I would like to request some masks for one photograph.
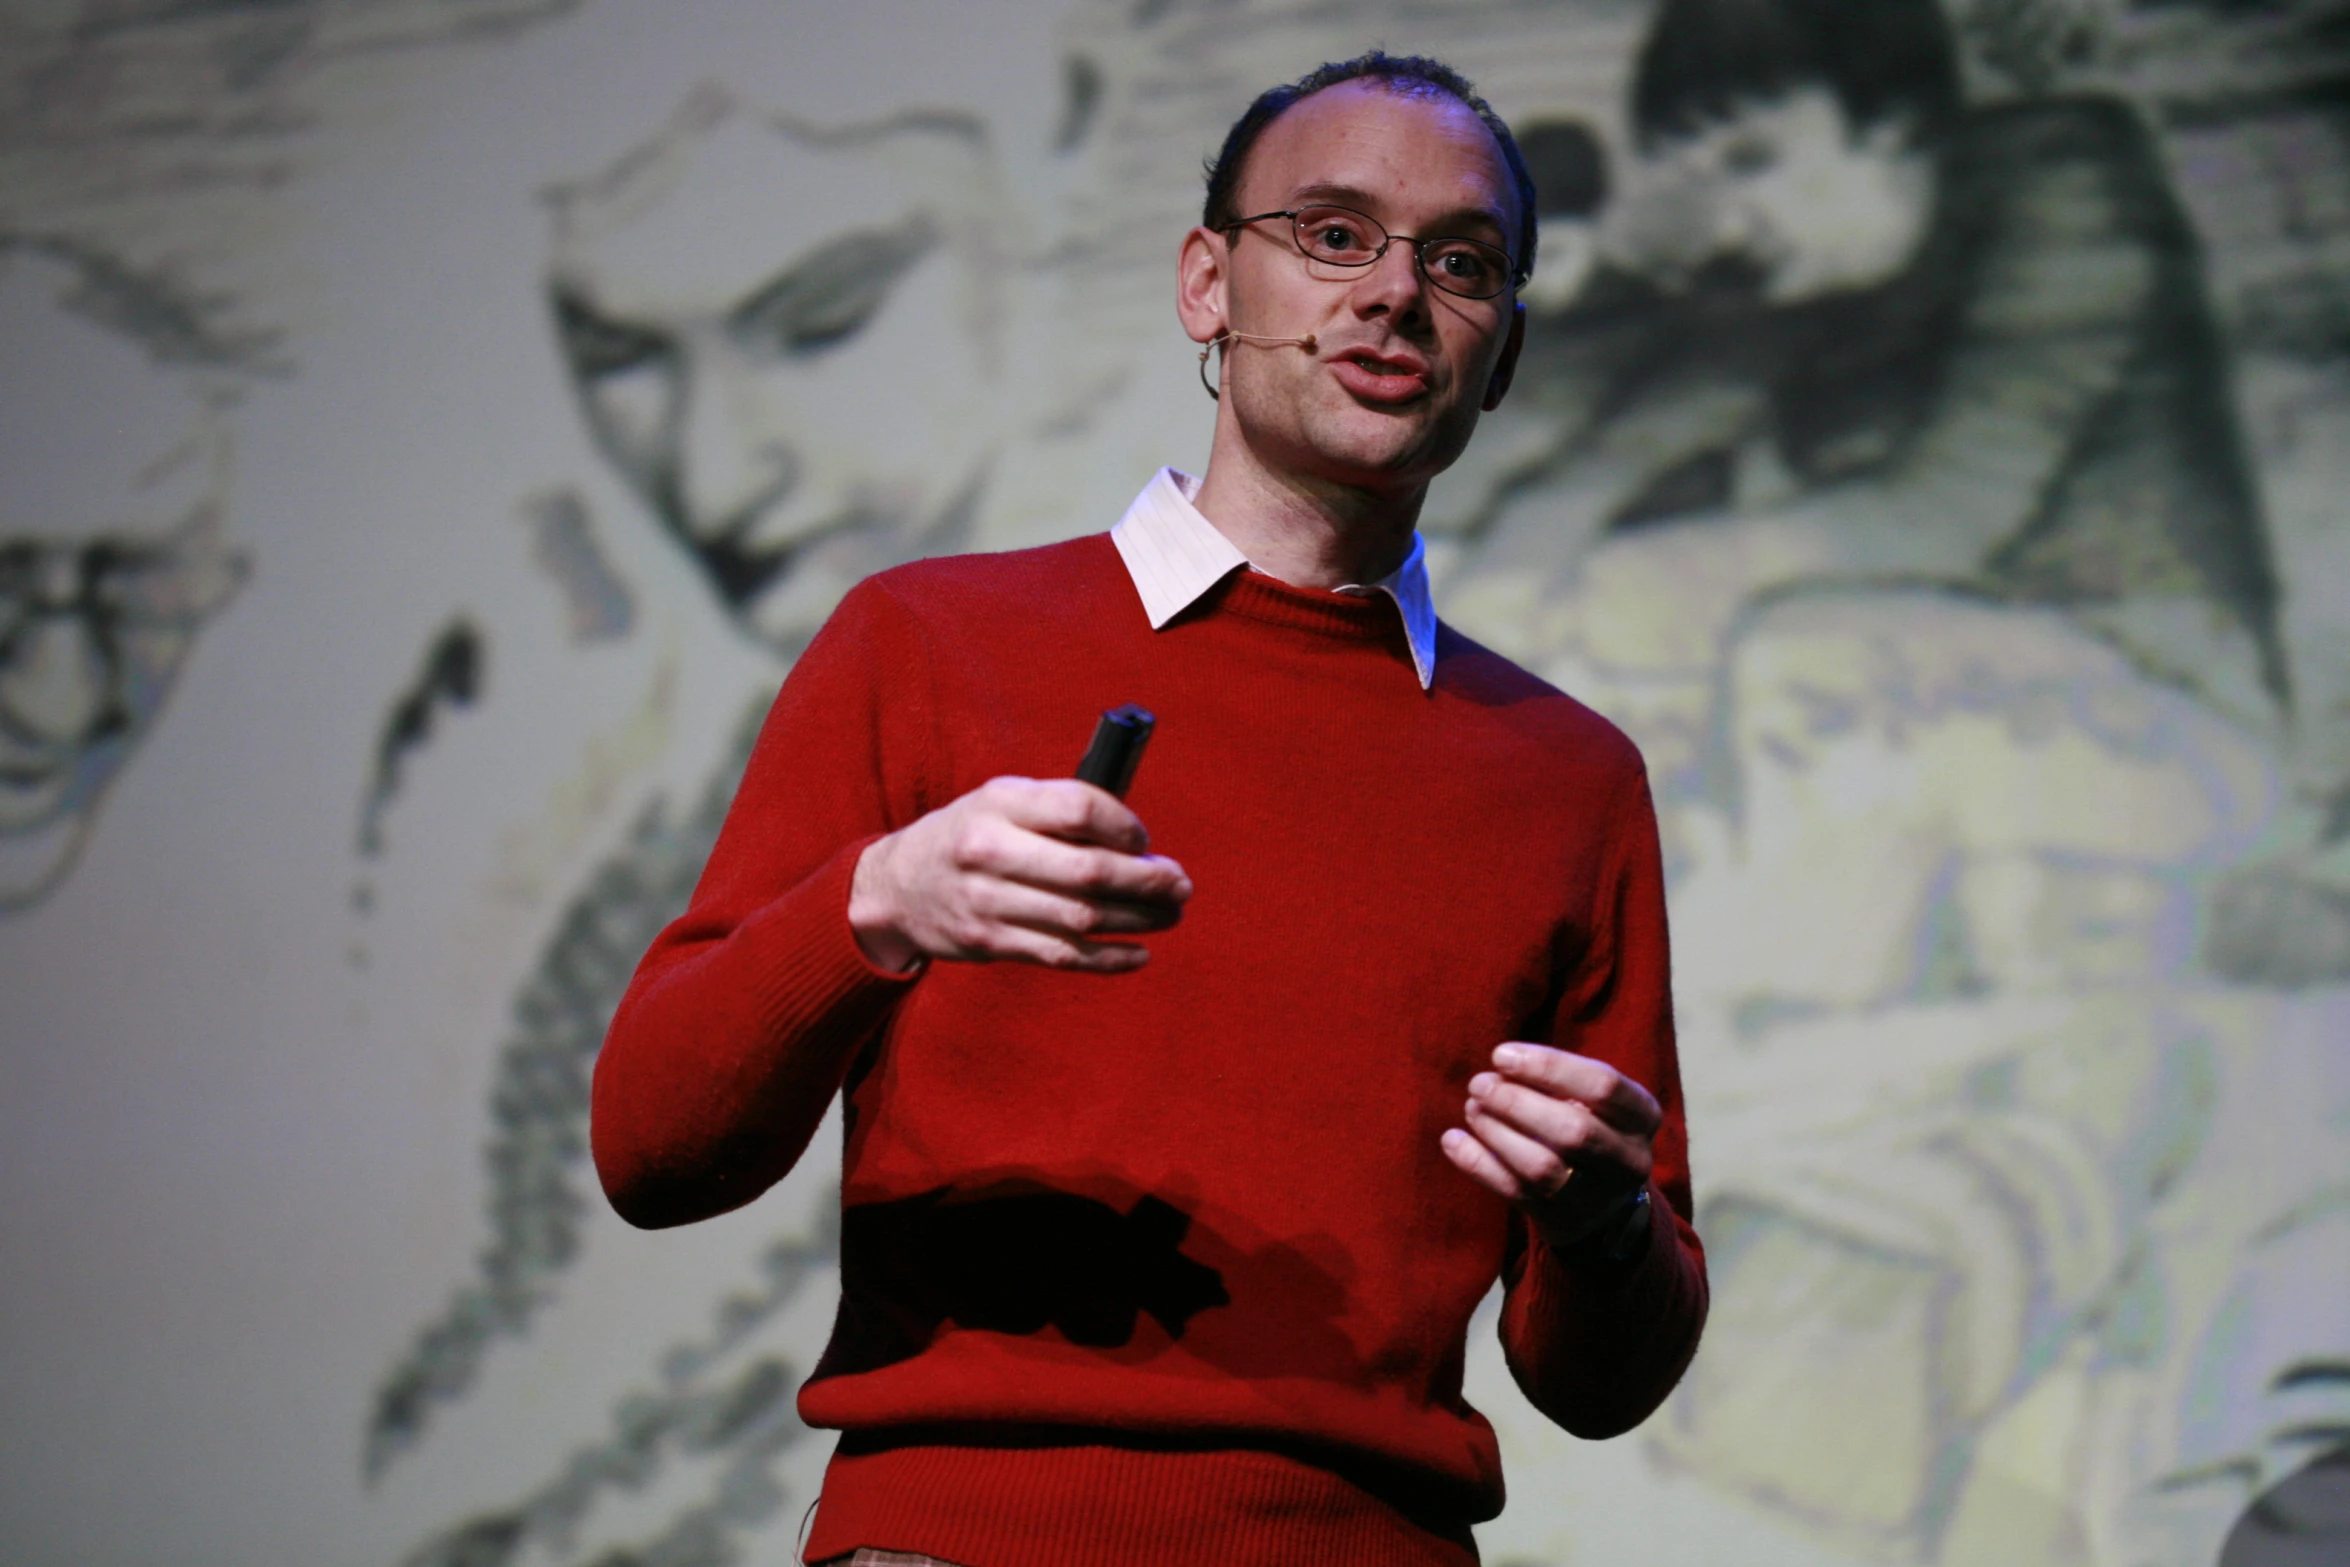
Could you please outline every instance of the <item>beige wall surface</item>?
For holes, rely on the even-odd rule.
[[[847,585],[898,560],[1100,531],[1158,465],[1203,462],[1212,410],[1168,297],[1203,158],[1256,89],[1375,43],[1449,57],[1521,131],[1544,196],[1520,382],[1423,516],[1441,614],[1617,719],[1646,752],[1666,840],[1697,1189],[1716,1312],[1687,1383],[1639,1433],[1593,1446],[1549,1428],[1510,1387],[1486,1311],[1472,1334],[1469,1395],[1502,1432],[1513,1500],[1479,1536],[1490,1563],[2181,1567],[2326,1559],[2311,1507],[2246,1508],[2341,1467],[2350,1406],[2350,14],[2332,0],[960,0],[12,0],[0,5],[0,1192],[0,1556],[13,1564],[709,1564],[788,1560],[831,1444],[792,1410],[832,1320],[838,1204],[825,1149],[750,1209],[684,1232],[636,1233],[604,1209],[584,1156],[586,1074],[635,957],[691,889],[757,714]],[[1786,47],[1721,74],[1702,41],[1742,15]]]

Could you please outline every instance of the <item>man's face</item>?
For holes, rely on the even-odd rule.
[[[221,604],[242,578],[243,562],[221,542],[222,437],[211,414],[183,387],[149,363],[140,347],[65,308],[79,281],[74,268],[46,257],[0,258],[0,339],[10,346],[0,370],[0,912],[36,898],[63,872],[96,805],[158,713],[204,617]]]
[[[1831,90],[1814,85],[1774,99],[1743,101],[1732,116],[1672,142],[1642,163],[1639,210],[1626,214],[1629,227],[1647,229],[1630,240],[1634,266],[1672,285],[1725,261],[1752,272],[1768,302],[1786,304],[1876,286],[1899,274],[1913,258],[1931,219],[1937,184],[1931,157],[1916,145],[1908,122],[1896,116],[1855,131]]]
[[[985,460],[990,321],[968,240],[915,169],[940,136],[922,131],[831,145],[736,113],[709,130],[673,134],[641,168],[597,194],[568,198],[551,289],[561,338],[594,439],[618,471],[698,560],[728,608],[755,633],[788,643],[831,605],[800,605],[793,570],[815,552],[919,539],[971,491]]]
[[[1239,344],[1225,350],[1225,407],[1258,460],[1272,470],[1345,486],[1394,491],[1423,485],[1461,454],[1482,408],[1498,397],[1518,315],[1512,290],[1490,299],[1468,299],[1436,289],[1421,272],[1412,239],[1397,238],[1373,265],[1351,269],[1310,260],[1296,248],[1288,219],[1272,218],[1231,231],[1227,244],[1221,323],[1236,332],[1316,339],[1313,350]],[[1273,121],[1249,155],[1236,196],[1239,215],[1328,203],[1366,213],[1393,235],[1479,239],[1514,255],[1520,220],[1513,186],[1495,140],[1470,109],[1447,96],[1406,95],[1369,81],[1353,81],[1314,94]]]

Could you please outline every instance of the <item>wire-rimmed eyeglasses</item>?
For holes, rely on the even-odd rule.
[[[1507,253],[1494,245],[1463,237],[1422,238],[1392,234],[1370,216],[1342,206],[1318,204],[1302,208],[1261,213],[1219,226],[1226,232],[1273,218],[1291,219],[1293,243],[1310,260],[1351,268],[1368,267],[1382,258],[1393,241],[1401,239],[1413,245],[1421,274],[1432,286],[1458,297],[1483,300],[1495,297],[1520,280]]]

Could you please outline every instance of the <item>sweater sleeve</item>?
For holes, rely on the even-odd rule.
[[[1605,1061],[1649,1089],[1663,1110],[1651,1177],[1652,1237],[1642,1260],[1624,1270],[1601,1260],[1576,1262],[1560,1259],[1521,1212],[1513,1215],[1513,1235],[1504,1268],[1505,1302],[1500,1328],[1507,1364],[1530,1402],[1574,1435],[1596,1440],[1630,1431],[1660,1406],[1693,1358],[1705,1319],[1709,1295],[1703,1253],[1693,1226],[1685,1118],[1674,1039],[1662,864],[1653,807],[1644,774],[1635,766],[1612,821],[1613,840],[1598,887],[1586,947],[1562,1001],[1550,1043]]]
[[[929,663],[919,625],[879,580],[854,589],[797,663],[774,703],[689,908],[652,943],[616,1011],[593,1077],[590,1143],[604,1191],[622,1217],[647,1228],[693,1222],[746,1204],[787,1174],[805,1148],[856,1055],[914,980],[871,965],[848,927],[847,904],[856,862],[868,843],[928,810],[935,737]]]

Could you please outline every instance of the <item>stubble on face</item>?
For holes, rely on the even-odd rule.
[[[1465,449],[1508,336],[1514,299],[1468,300],[1437,290],[1419,274],[1409,241],[1399,239],[1372,267],[1350,270],[1312,263],[1296,249],[1286,223],[1276,218],[1229,234],[1226,309],[1234,330],[1286,337],[1315,336],[1314,349],[1241,344],[1226,349],[1225,420],[1255,463],[1276,474],[1330,486],[1395,494],[1418,492]],[[1242,216],[1325,201],[1367,212],[1395,235],[1476,237],[1513,251],[1519,226],[1514,187],[1494,138],[1472,111],[1447,95],[1405,92],[1360,79],[1322,91],[1295,106],[1269,126],[1250,155],[1236,199]],[[1366,372],[1417,376],[1419,391],[1401,398],[1363,379]],[[1224,423],[1219,422],[1219,456],[1228,447]]]

